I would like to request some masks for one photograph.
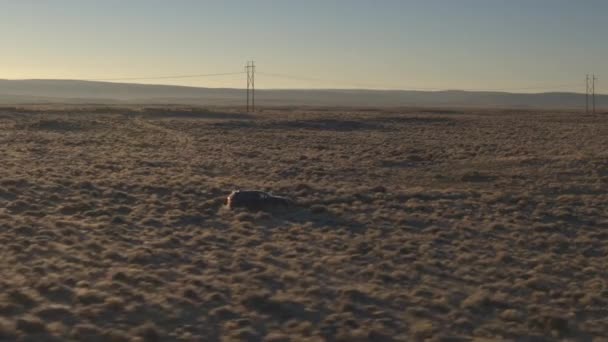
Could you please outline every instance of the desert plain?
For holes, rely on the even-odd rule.
[[[0,108],[0,340],[37,341],[442,341],[602,341],[608,338],[608,115],[561,111],[442,109],[265,108],[252,115],[231,108],[129,107],[37,107]],[[290,208],[266,211],[228,210],[223,205],[225,197],[234,189],[260,189],[291,198],[298,204]]]

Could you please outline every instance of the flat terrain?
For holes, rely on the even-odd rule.
[[[545,112],[394,110],[268,110],[253,116],[227,110],[223,113],[175,109],[115,109],[109,108],[26,110],[0,109],[0,339],[14,340],[147,341],[195,340],[276,341],[364,341],[415,340],[468,341],[472,339],[534,341],[603,339],[608,335],[608,116]],[[299,205],[288,210],[269,212],[230,211],[221,206],[226,195],[235,188],[266,190],[295,199]]]

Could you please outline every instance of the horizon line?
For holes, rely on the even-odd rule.
[[[554,90],[550,90],[531,92],[520,92],[513,90],[503,89],[477,89],[455,88],[374,88],[370,87],[332,88],[269,88],[259,87],[255,90],[286,91],[375,91],[398,92],[465,92],[519,94],[525,95],[542,94],[569,94],[586,95],[582,92],[563,90],[562,91]],[[228,87],[212,87],[172,84],[144,83],[120,81],[84,79],[40,78],[8,79],[0,78],[0,81],[52,81],[81,82],[130,85],[162,87],[174,87],[198,89],[204,89],[246,90],[246,88]],[[606,96],[608,93],[596,93],[595,96]]]

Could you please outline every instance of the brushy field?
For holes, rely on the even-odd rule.
[[[500,340],[537,341],[589,341],[608,337],[608,116],[549,112],[426,110],[268,109],[256,115],[173,108],[90,108],[0,109],[0,340],[152,341],[290,341],[414,341],[427,339],[441,341]],[[226,195],[235,188],[266,190],[295,199],[300,205],[287,211],[265,212],[230,211],[221,206]]]

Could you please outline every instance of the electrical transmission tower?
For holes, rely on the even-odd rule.
[[[591,75],[587,74],[586,77],[586,114],[589,114],[589,99],[591,96],[591,102],[592,113],[595,114],[596,112],[595,86],[595,84],[598,79],[594,74]]]
[[[596,112],[596,107],[595,90],[595,84],[598,78],[594,74],[592,77],[592,104],[593,114],[597,113]]]
[[[251,111],[255,111],[255,61],[250,61],[246,64],[245,68],[247,75],[247,84],[246,107],[247,112]]]

